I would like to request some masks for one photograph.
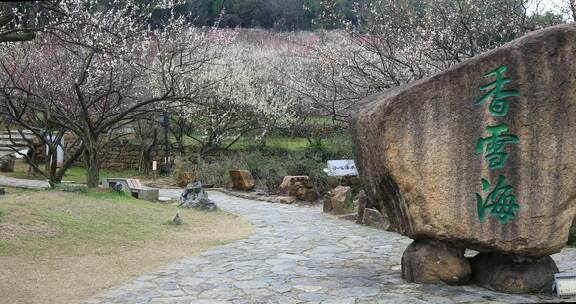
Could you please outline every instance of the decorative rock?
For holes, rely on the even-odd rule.
[[[318,196],[316,192],[313,188],[301,188],[297,190],[296,195],[297,198],[302,201],[310,202],[314,202],[317,200]]]
[[[275,201],[279,203],[286,204],[291,204],[295,202],[296,201],[296,197],[290,196],[280,196],[276,197]]]
[[[182,224],[182,220],[179,213],[179,210],[178,210],[175,216],[172,218],[171,223],[175,225],[180,225]]]
[[[324,212],[330,212],[337,215],[349,213],[354,211],[354,205],[352,199],[352,192],[350,187],[344,186],[338,186],[325,195],[324,200],[324,206],[323,208]]]
[[[202,187],[202,185],[200,181],[189,184],[184,190],[181,195],[179,201],[179,206],[187,208],[193,208],[203,210],[211,211],[217,209],[216,204],[209,199],[206,191]]]
[[[248,191],[252,190],[255,186],[255,182],[250,172],[246,170],[234,170],[230,171],[229,170],[231,186],[232,190]]]
[[[190,183],[194,182],[196,178],[196,176],[194,172],[183,172],[178,175],[176,183],[178,187],[185,187]]]
[[[313,185],[308,176],[285,176],[278,190],[278,194],[282,196],[293,196],[300,200],[310,202],[316,201],[318,197]]]
[[[539,259],[518,257],[496,253],[480,253],[471,260],[474,281],[478,284],[492,290],[509,293],[539,293],[545,291],[550,291],[554,278],[554,274],[559,271],[552,257],[546,256]]]
[[[15,157],[12,155],[8,155],[1,158],[0,159],[0,172],[14,172],[15,161]]]
[[[378,211],[378,210],[370,208],[365,208],[363,215],[362,223],[365,225],[374,227],[379,229],[388,230],[390,226],[390,224],[387,218]]]
[[[233,189],[234,184],[233,183],[231,180],[229,180],[225,182],[224,187],[226,189]]]
[[[356,199],[354,203],[358,206],[358,214],[356,223],[361,224],[363,223],[364,219],[364,210],[366,209],[367,205],[367,197],[364,190],[361,190],[356,197]]]
[[[361,103],[362,108],[351,123],[354,143],[355,162],[371,203],[388,215],[393,230],[415,239],[422,237],[444,240],[463,248],[521,255],[543,256],[558,252],[564,247],[576,212],[574,171],[576,172],[576,100],[576,25],[567,24],[532,32],[504,46],[466,61],[434,76],[369,97]],[[498,217],[491,215],[489,206],[484,220],[480,221],[477,205],[477,193],[485,200],[496,187],[500,175],[505,177],[505,185],[511,185],[519,208],[513,211],[515,220],[500,222]],[[486,129],[488,124],[504,124],[510,127],[510,134],[518,136],[518,143],[505,142],[498,152],[509,153],[505,167],[490,171],[484,154],[476,155],[476,146],[479,140],[490,136]],[[489,92],[479,89],[494,80],[495,76],[485,77],[486,73],[502,67],[508,68],[501,76],[510,80],[502,90],[517,90],[520,96],[509,96],[509,112],[504,116],[490,116],[488,110],[492,97],[481,106],[473,105]],[[483,191],[483,177],[491,188]]]
[[[445,242],[424,239],[415,241],[409,245],[402,255],[402,276],[407,282],[426,283],[424,284],[442,282],[453,285],[459,285],[467,283],[471,277],[471,267],[469,262],[464,256],[464,249],[450,247]]]

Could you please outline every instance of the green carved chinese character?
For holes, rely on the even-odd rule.
[[[486,131],[492,135],[488,137],[479,139],[476,146],[476,154],[481,155],[485,150],[486,154],[485,159],[488,161],[490,170],[492,170],[504,167],[508,157],[508,153],[502,151],[507,144],[519,144],[519,139],[517,136],[509,134],[502,134],[508,131],[508,126],[504,124],[493,126],[487,126]]]
[[[513,189],[511,185],[505,185],[505,176],[500,175],[497,183],[493,190],[489,193],[484,201],[480,193],[476,193],[478,216],[481,222],[485,220],[485,213],[487,209],[490,209],[490,215],[497,217],[502,224],[506,224],[507,221],[512,221],[516,220],[516,213],[519,209],[517,202],[516,196],[511,193]],[[486,180],[482,178],[482,191],[486,192],[490,191],[490,183]]]
[[[504,116],[508,113],[509,107],[509,102],[506,98],[515,96],[519,96],[519,92],[516,90],[503,90],[504,86],[512,81],[502,75],[507,71],[507,66],[502,66],[485,74],[485,77],[496,77],[496,80],[480,87],[481,91],[489,91],[474,104],[481,105],[490,98],[493,97],[492,101],[489,106],[489,110],[492,115],[499,117]]]

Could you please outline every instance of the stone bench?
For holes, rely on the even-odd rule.
[[[110,189],[117,183],[122,184],[123,191],[127,193],[133,197],[138,199],[150,201],[158,201],[159,195],[159,190],[155,188],[146,187],[141,185],[140,181],[138,179],[120,178],[103,178],[102,181],[102,187],[105,189]]]

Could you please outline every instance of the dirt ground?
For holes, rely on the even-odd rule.
[[[200,252],[247,236],[253,232],[252,227],[241,219],[221,212],[205,213],[188,210],[180,210],[185,225],[175,226],[166,223],[169,216],[175,213],[176,207],[133,200],[129,203],[87,197],[81,194],[72,194],[54,191],[26,192],[5,196],[0,199],[0,209],[5,210],[0,222],[0,304],[76,303],[163,265]],[[127,213],[121,217],[113,213]],[[141,219],[131,220],[137,216]]]

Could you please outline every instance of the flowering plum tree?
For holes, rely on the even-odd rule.
[[[314,105],[309,109],[322,109],[321,113],[329,115],[344,121],[357,101],[369,94],[381,91],[420,79],[508,42],[538,27],[536,15],[529,13],[528,8],[533,0],[488,0],[484,1],[466,0],[387,0],[359,1],[355,3],[356,21],[355,25],[332,9],[338,0],[321,0],[321,6],[327,8],[323,18],[332,18],[347,25],[350,33],[328,33],[320,42],[307,45],[312,51],[302,62],[293,78],[298,92]]]
[[[50,16],[61,14],[58,8],[58,3],[55,1],[37,1],[25,3],[11,2],[0,2],[0,43],[15,41],[28,41],[34,39],[37,32],[43,30],[43,27],[49,24],[54,27],[56,22],[52,22]]]
[[[275,68],[279,63],[279,57],[275,50],[263,48],[237,40],[221,46],[226,55],[212,61],[206,72],[200,78],[201,82],[207,84],[197,97],[182,105],[172,116],[176,123],[173,131],[181,136],[185,135],[200,144],[200,156],[220,146],[226,140],[230,140],[224,148],[228,148],[249,132],[259,130],[264,136],[271,127],[284,125],[292,121],[291,109],[293,105],[292,95],[288,94],[287,89],[279,84],[282,76]]]
[[[211,55],[205,33],[188,25],[183,17],[170,19],[162,29],[151,29],[148,23],[151,12],[156,8],[169,6],[167,1],[109,1],[107,6],[99,6],[96,1],[80,0],[65,0],[58,3],[61,14],[56,17],[57,27],[48,27],[35,40],[24,45],[9,43],[2,47],[17,49],[28,48],[26,55],[19,62],[3,57],[5,77],[1,76],[5,95],[3,102],[10,99],[30,103],[28,111],[35,111],[38,107],[45,108],[50,124],[71,131],[83,144],[83,158],[88,170],[87,183],[89,187],[96,187],[99,182],[99,174],[103,149],[113,130],[128,124],[145,114],[193,98],[198,90],[196,75],[201,71]],[[18,72],[19,77],[14,77],[14,71]]]

